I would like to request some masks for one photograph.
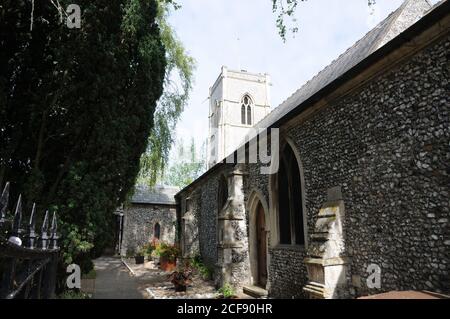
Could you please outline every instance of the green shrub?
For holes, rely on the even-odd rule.
[[[235,289],[228,283],[227,283],[219,289],[218,292],[223,295],[224,298],[230,298],[234,296],[235,294]]]

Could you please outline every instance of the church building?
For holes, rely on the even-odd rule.
[[[182,233],[178,239],[184,257],[201,256],[205,264],[213,268],[216,285],[232,284],[238,290],[257,297],[289,298],[354,298],[396,290],[424,290],[448,294],[450,290],[450,178],[450,100],[449,96],[450,48],[450,4],[445,0],[433,6],[427,0],[406,0],[399,8],[277,107],[270,110],[270,79],[268,75],[233,70],[223,67],[217,80],[210,89],[208,155],[208,171],[175,195],[177,224]],[[266,144],[272,160],[277,162],[277,170],[263,174],[260,150]],[[251,140],[258,145],[258,162],[247,160],[252,153]],[[246,161],[236,160],[241,150],[246,154]],[[267,134],[246,137],[256,129]]]

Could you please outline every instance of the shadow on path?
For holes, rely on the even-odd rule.
[[[136,279],[130,274],[128,270],[123,264],[120,258],[108,257],[101,257],[93,261],[94,262],[96,273],[95,290],[93,295],[93,299],[141,299],[148,298],[147,293],[139,289],[139,285]]]

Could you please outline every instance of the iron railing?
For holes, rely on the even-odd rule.
[[[59,249],[58,245],[57,224],[56,214],[53,213],[50,229],[49,226],[49,212],[47,211],[43,220],[40,235],[35,231],[36,225],[36,205],[33,204],[28,223],[25,228],[22,228],[22,198],[20,194],[14,209],[14,215],[8,218],[9,184],[7,182],[0,198],[0,270],[1,274],[0,291],[0,298],[5,299],[44,299],[53,298],[55,294],[56,278]]]

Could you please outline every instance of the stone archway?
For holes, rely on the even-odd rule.
[[[257,191],[253,191],[249,198],[247,207],[249,212],[249,256],[250,262],[251,284],[260,287],[264,289],[268,289],[269,283],[268,277],[269,273],[270,258],[269,251],[270,225],[269,211],[267,203],[261,192]]]

